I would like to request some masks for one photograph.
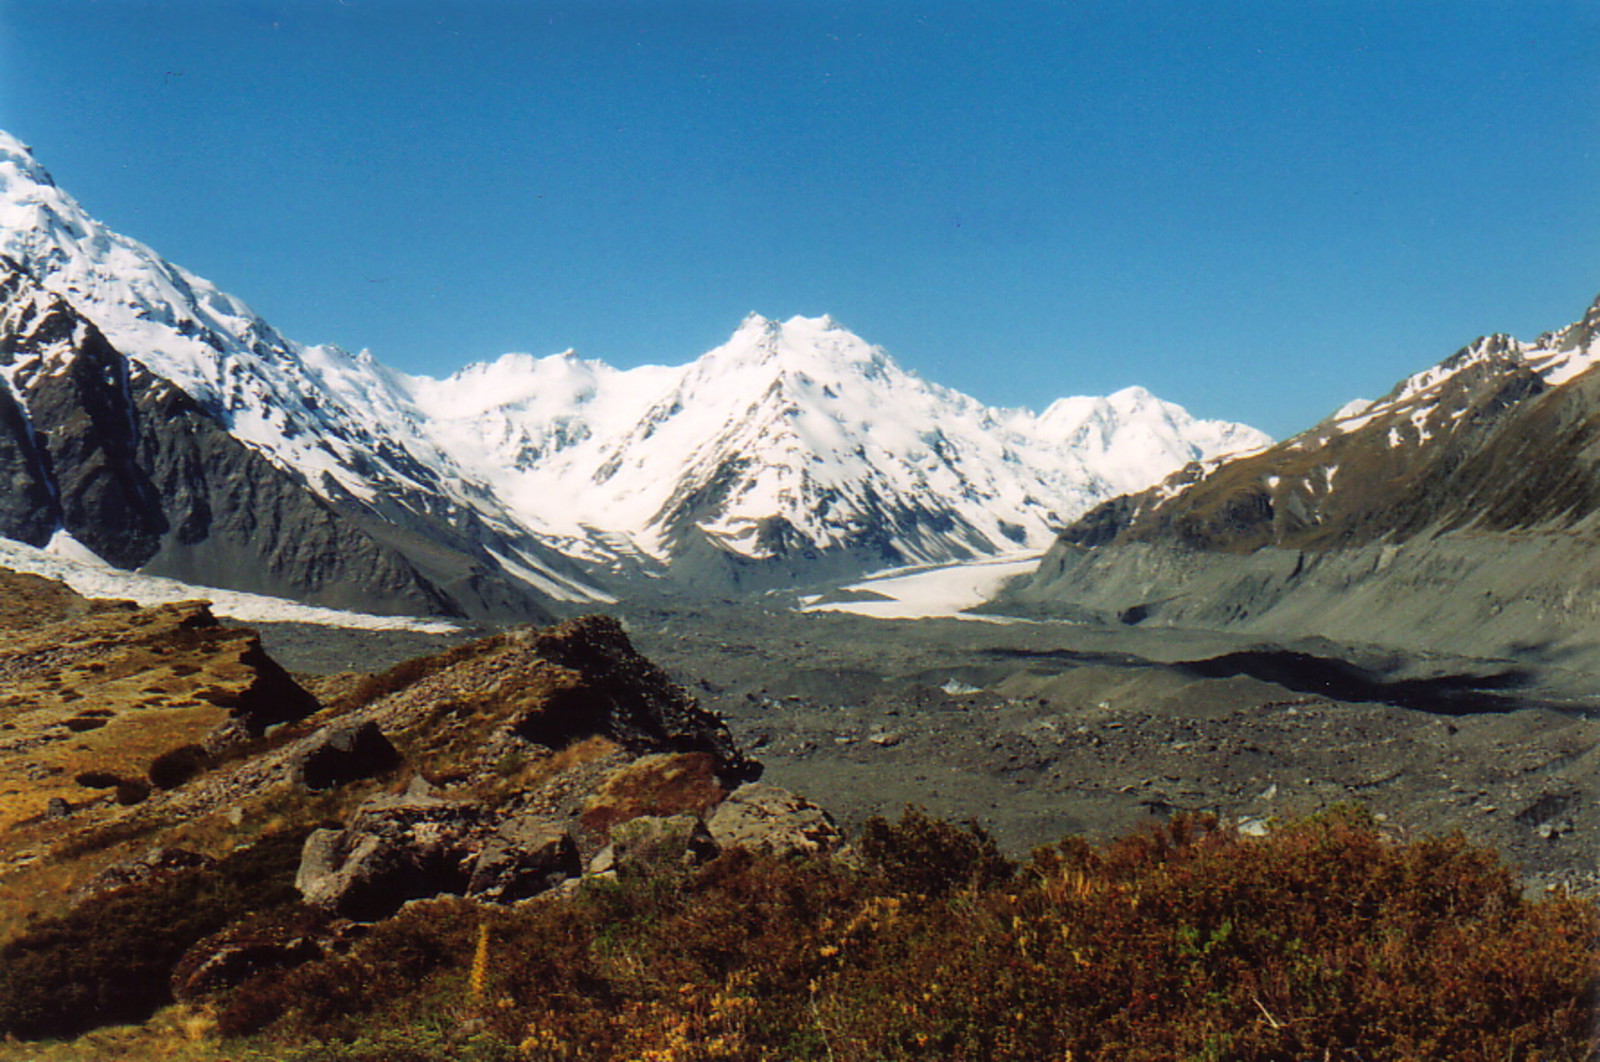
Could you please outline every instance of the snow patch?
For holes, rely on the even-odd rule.
[[[615,603],[617,598],[593,587],[563,578],[524,554],[519,553],[517,560],[492,549],[485,549],[503,569],[516,578],[528,583],[556,600],[580,603]]]
[[[854,601],[828,601],[827,595],[801,607],[804,612],[845,612],[878,619],[954,618],[1012,622],[999,617],[977,616],[964,612],[993,598],[1009,580],[1034,572],[1043,553],[1032,551],[965,563],[891,570],[843,587],[842,591],[871,595],[871,599]]]
[[[112,568],[64,532],[58,532],[45,549],[6,539],[0,539],[0,567],[59,580],[86,597],[131,599],[143,607],[199,599],[208,600],[215,615],[245,622],[294,622],[365,630],[406,630],[424,633],[451,633],[461,628],[451,621],[413,617],[377,616],[305,605],[283,599],[201,586]]]
[[[58,529],[43,548],[44,552],[73,564],[88,568],[110,571],[115,569],[64,529]]]

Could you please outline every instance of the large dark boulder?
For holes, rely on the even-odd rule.
[[[401,762],[401,756],[375,723],[368,721],[326,726],[313,734],[307,745],[291,757],[291,777],[294,782],[309,790],[318,791],[376,775],[393,768]]]
[[[314,831],[306,840],[295,884],[306,903],[354,920],[373,921],[392,915],[407,901],[440,895],[465,893],[470,882],[472,867],[484,839],[485,813],[476,806],[425,795],[380,796],[363,803],[343,829]]]
[[[725,723],[672,681],[666,673],[635,650],[617,618],[594,614],[539,630],[521,630],[512,635],[524,642],[534,656],[577,673],[582,681],[567,689],[559,690],[515,724],[520,736],[555,750],[594,735],[607,737],[635,754],[655,752],[707,752],[714,758],[720,779],[731,786],[758,778],[763,767],[737,748]]]

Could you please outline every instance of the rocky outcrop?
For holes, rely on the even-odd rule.
[[[153,556],[166,525],[158,492],[137,458],[139,428],[128,384],[129,365],[94,327],[60,301],[42,291],[14,261],[0,257],[0,365],[8,379],[7,398],[0,406],[0,428],[7,435],[0,447],[0,458],[12,473],[7,506],[15,523],[0,528],[7,535],[41,546],[59,526],[80,533],[80,540],[109,562],[122,567],[137,567]],[[36,506],[33,512],[16,513],[19,504]]]
[[[616,618],[590,615],[546,629],[514,635],[531,655],[582,677],[582,683],[558,692],[516,724],[519,733],[533,741],[556,749],[578,738],[599,734],[634,752],[705,752],[712,756],[722,779],[735,783],[759,777],[760,766],[737,749],[723,721],[701,707],[659,668],[635,651]]]
[[[576,841],[561,823],[537,814],[501,814],[480,805],[421,794],[376,797],[362,804],[342,829],[315,831],[306,840],[295,884],[307,904],[352,920],[372,921],[393,914],[404,902],[447,894],[463,895],[489,902],[510,902],[534,896],[581,872]]]
[[[741,848],[764,851],[781,856],[827,855],[837,850],[845,843],[842,832],[829,814],[816,804],[778,787],[760,783],[742,785],[717,807],[707,821],[709,833],[720,848]]]

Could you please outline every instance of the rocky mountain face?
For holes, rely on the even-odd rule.
[[[195,399],[116,350],[99,330],[56,296],[40,288],[16,262],[0,257],[0,464],[9,487],[0,497],[0,535],[42,547],[64,532],[113,565],[207,583],[224,572],[231,587],[341,607],[401,612],[461,614],[462,605],[418,572],[416,565],[231,434]]]
[[[386,919],[408,901],[452,894],[501,905],[654,865],[683,867],[731,846],[826,854],[843,839],[824,811],[793,795],[755,782],[762,768],[735,746],[725,725],[634,650],[614,619],[593,616],[544,629],[519,628],[377,673],[295,680],[266,654],[254,632],[224,627],[198,601],[141,610],[125,602],[89,601],[48,580],[0,571],[0,764],[9,783],[0,800],[0,958],[0,1032],[27,1038],[69,1035],[103,1024],[142,1020],[173,999],[204,1000],[251,977],[342,953],[370,922]]]
[[[415,412],[380,365],[331,347],[305,347],[284,338],[237,300],[94,220],[10,137],[0,133],[0,250],[16,275],[5,290],[18,304],[5,321],[23,331],[0,340],[23,356],[42,356],[35,348],[75,336],[92,337],[95,359],[127,361],[125,404],[138,388],[150,414],[132,427],[146,449],[186,465],[185,475],[209,478],[214,487],[175,484],[184,514],[165,523],[183,529],[159,557],[148,547],[164,522],[148,515],[152,499],[135,499],[134,510],[146,513],[140,543],[105,560],[232,589],[260,590],[378,612],[406,611],[520,619],[548,618],[546,588],[507,571],[494,555],[517,552],[527,570],[551,564],[570,572],[566,561],[472,504],[479,486],[450,477],[448,460],[414,434]],[[46,423],[60,409],[40,408],[34,434],[64,436],[125,422],[77,418]],[[87,436],[81,447],[119,452],[109,441]],[[30,542],[38,542],[47,516],[36,518]],[[250,542],[264,536],[267,559]],[[571,574],[545,580],[558,590]],[[108,377],[104,401],[117,401]]]
[[[269,571],[190,519],[183,549],[177,549],[137,475],[109,470],[104,489],[122,491],[117,510],[131,514],[95,537],[111,561],[238,587],[240,578],[306,595],[335,584],[321,544],[297,533],[309,513],[387,557],[368,586],[338,583],[371,607],[440,609],[480,616],[531,614],[541,600],[597,602],[646,584],[722,593],[1044,546],[1058,528],[1101,499],[1143,486],[1187,462],[1266,443],[1265,437],[1240,425],[1202,421],[1136,387],[1105,398],[1063,398],[1041,413],[995,409],[923,380],[828,318],[746,319],[727,344],[686,365],[618,370],[568,354],[542,359],[516,354],[437,380],[392,373],[369,355],[290,342],[231,296],[95,221],[11,138],[0,133],[0,253],[11,258],[16,299],[57,299],[59,309],[92,325],[100,361],[128,360],[127,383],[181,395],[189,425],[205,421],[282,475],[305,516],[262,518],[260,524],[294,530],[306,547]],[[33,542],[62,525],[26,447],[17,447],[13,526]],[[109,408],[77,419],[103,464],[132,451]],[[19,439],[33,410],[12,395],[0,400],[0,420]],[[160,416],[137,425],[139,445],[174,449]],[[212,494],[210,519],[249,521]],[[254,501],[255,483],[232,504]]]
[[[1139,621],[1284,631],[1415,648],[1455,649],[1471,655],[1587,651],[1600,600],[1593,564],[1600,528],[1600,444],[1599,301],[1578,322],[1527,343],[1500,334],[1480,339],[1429,370],[1413,375],[1376,402],[1361,403],[1278,445],[1237,459],[1195,465],[1154,488],[1100,505],[1066,530],[1029,585],[1012,590],[1016,598],[1050,610],[1087,609]]]

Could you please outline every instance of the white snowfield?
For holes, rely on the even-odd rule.
[[[370,615],[304,605],[284,599],[205,587],[113,568],[64,532],[58,532],[44,549],[0,538],[0,567],[61,581],[86,597],[132,600],[145,607],[181,601],[208,600],[214,615],[243,622],[295,622],[364,630],[403,630],[427,633],[450,633],[459,629],[455,623],[438,619]]]
[[[619,370],[568,353],[540,359],[516,353],[443,379],[409,378],[410,395],[458,466],[489,484],[520,521],[553,539],[592,539],[595,528],[625,535],[639,553],[668,560],[682,514],[726,551],[758,559],[772,554],[761,532],[776,515],[819,548],[842,546],[885,523],[897,526],[893,545],[923,564],[1046,546],[1056,526],[1110,496],[1147,485],[1192,459],[1259,444],[1260,435],[1232,424],[1202,421],[1136,387],[1102,398],[1060,399],[1042,414],[986,407],[970,397],[924,380],[826,316],[777,322],[751,313],[728,342],[687,365]],[[958,518],[939,532],[902,517],[935,507]],[[710,512],[695,510],[692,498],[716,494]]]
[[[1031,551],[977,561],[931,567],[915,567],[881,572],[842,588],[846,595],[861,595],[860,599],[829,601],[826,595],[813,595],[801,600],[801,612],[842,612],[880,619],[909,619],[952,618],[990,622],[1022,622],[1013,618],[972,614],[965,611],[992,599],[1011,579],[1030,574],[1036,569],[1042,553]]]
[[[604,601],[605,593],[539,561],[543,547],[600,568],[658,569],[702,535],[716,548],[749,558],[851,547],[929,564],[1043,549],[1062,525],[1109,497],[1146,488],[1187,463],[1266,445],[1268,437],[1243,425],[1198,419],[1136,386],[1105,397],[1064,397],[1041,412],[995,408],[924,380],[828,317],[746,318],[727,343],[686,364],[619,369],[568,352],[544,358],[512,353],[438,380],[392,372],[370,355],[288,341],[237,299],[96,221],[12,137],[0,132],[0,250],[97,326],[118,349],[213,410],[233,434],[328,498],[473,511],[505,538],[496,557],[509,574],[574,600]]]

